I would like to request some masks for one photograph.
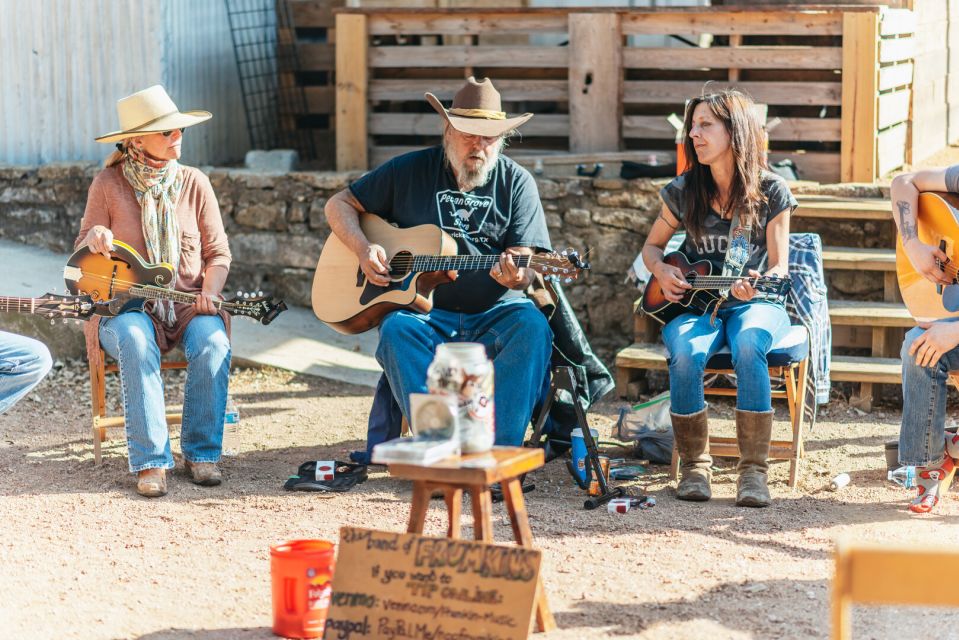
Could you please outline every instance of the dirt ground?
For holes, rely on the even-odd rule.
[[[272,369],[237,369],[231,387],[241,411],[241,455],[223,461],[226,483],[216,488],[195,487],[176,469],[167,498],[148,500],[135,495],[121,438],[108,443],[104,465],[93,467],[86,366],[70,361],[50,375],[33,394],[0,419],[0,521],[4,522],[0,548],[0,637],[84,639],[271,638],[269,545],[297,537],[335,540],[343,524],[404,531],[411,488],[379,471],[349,493],[334,496],[285,492],[281,485],[300,463],[312,459],[345,459],[349,451],[363,446],[371,390]],[[649,492],[659,500],[656,508],[617,515],[582,510],[583,495],[557,460],[535,474],[536,489],[526,497],[536,543],[544,552],[543,577],[559,629],[548,638],[827,638],[833,544],[839,538],[919,544],[929,541],[956,543],[959,500],[950,494],[936,515],[916,518],[904,509],[909,495],[886,481],[882,445],[898,431],[899,414],[881,409],[865,416],[839,400],[826,407],[807,442],[808,457],[797,492],[786,487],[787,464],[774,463],[771,474],[775,505],[762,511],[737,508],[733,503],[735,477],[728,461],[720,462],[711,503],[677,502],[663,468],[654,467],[632,488]],[[853,625],[857,638],[959,637],[959,615],[944,610],[859,608]],[[607,435],[621,402],[606,400],[590,414],[591,424]],[[838,494],[823,490],[831,477],[842,471],[850,472],[852,484]],[[493,531],[499,541],[511,538],[506,514],[498,504]],[[716,430],[730,432],[732,408],[716,404]],[[170,402],[183,397],[181,372],[167,372]],[[443,535],[442,510],[432,508],[426,534]],[[777,429],[786,430],[785,409],[779,406]],[[470,535],[469,506],[463,515],[464,535]],[[613,457],[629,453],[611,446]]]

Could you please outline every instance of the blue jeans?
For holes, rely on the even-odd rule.
[[[47,347],[39,341],[14,334],[0,331],[0,414],[11,407],[41,381],[51,368],[52,360]]]
[[[119,363],[130,469],[133,473],[150,468],[174,468],[166,419],[163,385],[160,373],[160,352],[156,342],[154,326],[149,316],[137,310],[102,320],[99,329],[101,347]],[[221,454],[224,414],[228,390],[231,349],[222,319],[214,315],[196,315],[183,333],[182,344],[188,363],[181,430],[181,447],[184,458],[191,462],[217,462]]]
[[[483,344],[494,365],[495,445],[521,446],[535,404],[540,400],[547,377],[552,347],[552,333],[544,315],[527,298],[515,298],[499,302],[486,312],[467,314],[434,309],[427,315],[403,310],[390,313],[380,326],[380,336],[376,357],[386,374],[394,396],[409,421],[409,393],[427,393],[426,374],[438,344],[449,342],[477,342]]]
[[[710,324],[710,315],[684,314],[673,319],[663,329],[663,340],[670,354],[669,370],[671,410],[675,413],[685,415],[697,413],[705,407],[703,384],[704,370],[709,359],[725,345],[729,345],[733,364],[737,379],[737,409],[762,413],[771,410],[771,392],[767,361],[767,355],[781,333],[789,329],[790,323],[787,313],[782,305],[764,301],[757,301],[728,307],[720,307],[714,326]]]
[[[943,355],[934,367],[919,367],[908,352],[912,342],[925,332],[917,326],[906,334],[901,350],[903,407],[902,421],[899,442],[899,461],[901,465],[916,466],[938,466],[944,461],[944,435],[948,373],[959,369],[959,347],[954,348]]]

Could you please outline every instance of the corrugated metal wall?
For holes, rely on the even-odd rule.
[[[220,0],[0,0],[0,163],[29,164],[80,160],[101,161],[110,149],[94,142],[92,137],[117,129],[116,99],[153,84],[163,83],[181,109],[199,108],[213,111],[214,119],[189,131],[184,141],[183,161],[188,164],[223,164],[241,161],[249,143],[225,6]]]

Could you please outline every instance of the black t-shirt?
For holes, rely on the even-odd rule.
[[[350,185],[350,190],[365,210],[378,215],[402,229],[427,223],[438,225],[455,239],[461,255],[498,255],[510,247],[530,247],[547,250],[551,248],[543,211],[535,181],[529,172],[501,154],[487,184],[468,193],[461,192],[451,171],[445,161],[442,147],[438,146],[395,157]],[[434,294],[434,306],[439,309],[467,313],[478,313],[487,310],[500,299],[522,296],[523,292],[509,290],[493,281],[487,270],[461,271],[455,282],[438,286]]]
[[[766,228],[769,222],[784,210],[793,211],[798,205],[785,180],[772,172],[763,171],[761,179],[761,189],[767,200],[766,204],[759,209],[758,229],[752,229],[750,237],[750,256],[742,273],[748,273],[749,269],[764,270],[767,260]],[[683,252],[692,263],[701,260],[709,260],[713,266],[713,273],[718,274],[722,273],[730,232],[731,220],[723,220],[719,213],[711,209],[705,220],[703,237],[696,243],[688,233],[682,247]],[[688,207],[685,188],[685,176],[681,174],[661,189],[660,194],[664,203],[673,215],[682,223]]]

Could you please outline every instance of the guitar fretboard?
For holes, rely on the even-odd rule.
[[[141,298],[157,300],[169,300],[186,304],[193,304],[196,300],[197,296],[196,294],[152,287],[148,287],[132,286],[128,291],[129,294]],[[225,302],[214,302],[215,306],[229,311],[234,311],[238,308],[235,303]]]
[[[423,272],[427,271],[468,270],[489,270],[499,262],[499,255],[457,255],[451,256],[429,255],[418,255],[414,256],[397,256],[389,263],[392,269],[403,271]],[[513,256],[513,260],[518,267],[528,267],[533,256],[527,255]]]
[[[746,278],[727,276],[697,276],[690,281],[692,289],[719,289],[731,287],[738,280],[743,279],[747,281],[753,286],[772,286],[777,287],[786,280],[783,278],[774,278],[765,276],[758,278]]]
[[[6,312],[33,313],[36,308],[36,298],[27,298],[4,296],[0,296],[0,310]]]

